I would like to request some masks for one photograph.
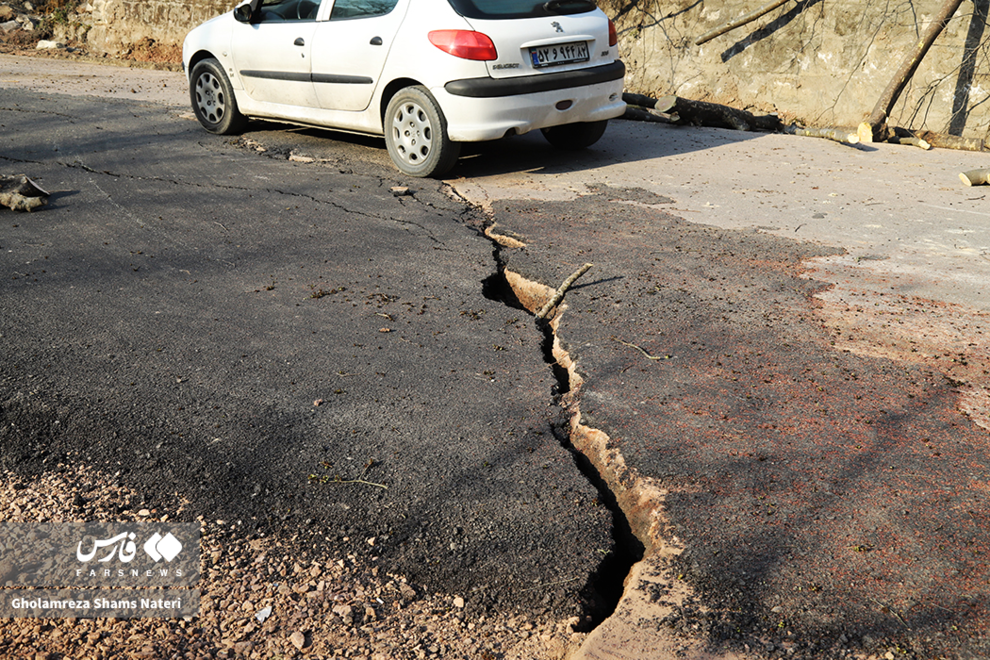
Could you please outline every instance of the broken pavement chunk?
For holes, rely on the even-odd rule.
[[[33,181],[24,175],[6,176],[0,174],[0,205],[8,207],[16,211],[31,211],[46,204],[49,193],[42,189]]]

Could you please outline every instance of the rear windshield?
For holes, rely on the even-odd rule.
[[[536,0],[449,0],[452,7],[461,15],[467,18],[495,20],[551,16],[555,15],[584,13],[596,9],[596,4],[591,0],[552,0],[548,1]]]

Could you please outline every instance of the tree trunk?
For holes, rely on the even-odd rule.
[[[912,131],[913,136],[924,140],[934,147],[939,148],[952,149],[970,151],[986,151],[985,142],[980,138],[965,138],[958,136],[940,134],[925,130]]]
[[[809,128],[799,127],[795,125],[791,125],[785,129],[788,134],[811,137],[823,138],[846,144],[858,144],[860,140],[857,132],[851,129],[843,127]]]
[[[756,116],[749,112],[718,104],[699,101],[694,101],[671,95],[657,100],[654,109],[658,112],[675,115],[680,119],[677,123],[711,127],[727,128],[744,131],[760,130],[777,131],[782,127],[780,120],[774,115]]]
[[[945,0],[937,15],[926,29],[921,39],[909,55],[903,62],[881,95],[867,122],[871,127],[874,141],[883,141],[887,136],[887,119],[891,110],[935,40],[943,30],[960,5],[963,0]]]

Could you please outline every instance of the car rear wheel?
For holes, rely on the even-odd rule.
[[[224,135],[239,132],[245,125],[247,120],[238,110],[231,85],[219,62],[213,58],[208,58],[197,63],[193,68],[190,80],[190,96],[195,115],[203,127],[211,133]]]
[[[438,105],[425,87],[417,86],[402,89],[392,98],[387,107],[384,119],[385,138],[389,155],[399,170],[408,175],[418,177],[439,177],[451,169],[459,156],[460,144],[450,140],[447,131],[447,123]]]
[[[607,126],[607,119],[602,121],[561,125],[542,129],[542,133],[549,143],[560,149],[575,150],[586,148],[596,143],[603,135]]]

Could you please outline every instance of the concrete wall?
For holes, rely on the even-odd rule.
[[[768,0],[602,0],[602,8],[615,18],[620,32],[620,51],[630,70],[626,80],[628,90],[659,96],[674,93],[688,98],[713,101],[762,112],[776,112],[788,120],[795,118],[812,125],[856,125],[867,116],[898,65],[913,46],[943,0],[808,0],[789,2],[752,23],[725,34],[699,47],[693,41],[703,33],[763,6]],[[890,118],[894,125],[983,138],[990,132],[990,61],[985,41],[990,35],[985,26],[989,0],[965,1],[927,56]],[[79,20],[92,26],[87,35],[90,44],[112,54],[149,38],[162,45],[179,46],[189,28],[234,6],[237,0],[91,0]]]
[[[897,68],[916,43],[943,0],[886,1],[812,0],[790,2],[755,21],[697,47],[693,42],[701,35],[767,4],[767,0],[610,0],[606,10],[618,20],[621,54],[631,69],[626,81],[629,90],[654,95],[672,94],[765,112],[777,112],[785,119],[797,118],[811,125],[855,125],[867,117]],[[927,55],[891,115],[891,125],[985,138],[990,124],[990,66],[986,42],[990,30],[985,30],[988,1],[964,2]]]

